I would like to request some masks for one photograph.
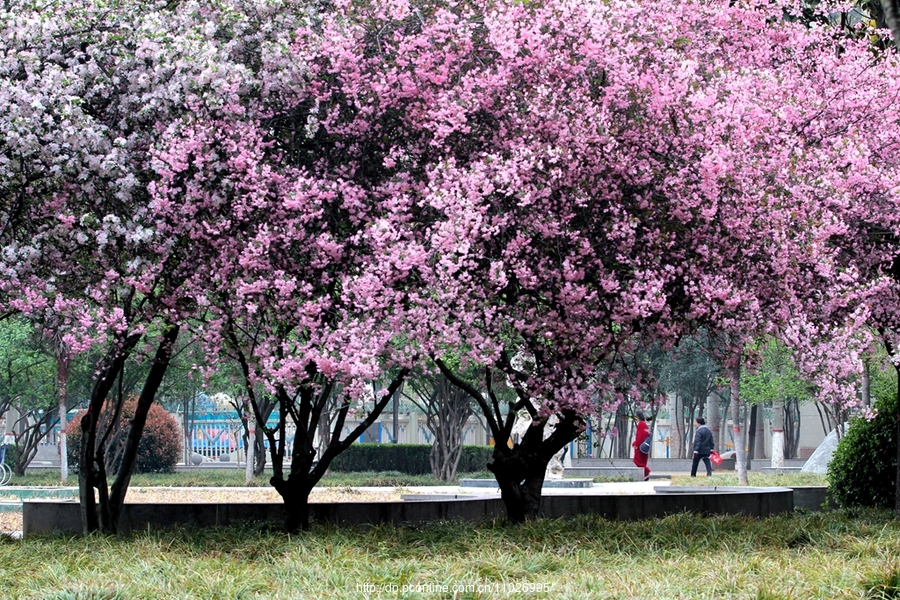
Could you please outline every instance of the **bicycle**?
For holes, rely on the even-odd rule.
[[[0,486],[4,486],[9,483],[12,477],[12,469],[5,464],[5,455],[8,445],[2,445],[0,448]]]

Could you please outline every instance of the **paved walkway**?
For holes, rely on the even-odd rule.
[[[643,482],[623,482],[595,483],[590,487],[580,488],[544,487],[541,495],[597,495],[620,494],[653,494],[656,487],[672,485],[669,479],[660,479]],[[485,496],[500,493],[499,487],[427,486],[404,486],[400,488],[380,487],[359,487],[354,489],[370,492],[382,492],[396,489],[402,492],[406,491],[417,494],[436,494]]]

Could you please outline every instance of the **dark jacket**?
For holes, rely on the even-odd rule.
[[[714,448],[714,441],[712,431],[705,425],[701,425],[696,429],[693,452],[701,456],[708,456]]]

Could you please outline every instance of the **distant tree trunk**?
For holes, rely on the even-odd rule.
[[[735,359],[735,364],[730,367],[729,371],[731,398],[731,406],[733,426],[735,455],[738,478],[740,485],[748,485],[749,483],[747,472],[746,455],[741,428],[740,373],[741,368],[740,361],[740,354]]]
[[[756,432],[758,416],[758,405],[754,404],[750,409],[750,414],[748,430],[748,451],[747,468],[750,469],[752,459],[755,458]]]
[[[722,422],[719,404],[719,398],[717,393],[713,392],[708,395],[707,402],[708,425],[713,435],[713,439],[717,450],[721,451],[722,447]]]
[[[784,416],[784,402],[780,400],[774,401],[773,412],[772,437],[772,446],[771,467],[776,468],[784,467],[784,425],[785,421]]]
[[[871,405],[870,394],[870,371],[869,362],[867,359],[863,359],[863,367],[861,381],[861,397],[863,405],[867,407]]]
[[[247,436],[245,444],[246,451],[245,478],[245,484],[249,485],[254,477],[254,466],[255,458],[254,454],[256,443],[256,432],[257,428],[255,415],[251,414],[246,416],[247,426]]]
[[[616,409],[615,418],[616,439],[614,440],[616,451],[615,458],[621,459],[625,459],[629,458],[631,447],[631,432],[632,422],[627,413],[626,407],[624,403],[620,403]]]
[[[759,405],[755,423],[755,438],[753,459],[766,459],[766,445],[765,443],[766,421],[764,417],[764,407]]]
[[[895,505],[894,509],[896,517],[900,517],[900,443],[895,443],[896,451],[897,471],[895,483]],[[894,364],[895,370],[897,377],[897,390],[895,414],[896,429],[895,432],[895,440],[900,440],[900,365]]]
[[[683,417],[680,410],[681,406],[678,395],[674,393],[669,393],[668,397],[670,420],[670,454],[672,458],[684,458],[685,454],[685,435]]]
[[[27,411],[21,406],[16,409],[21,416],[17,423],[21,428],[13,456],[13,472],[18,476],[24,476],[29,465],[37,453],[41,441],[45,439],[56,420],[54,416],[55,402],[38,411]]]
[[[462,443],[466,424],[473,413],[473,398],[464,390],[452,384],[444,374],[431,376],[421,376],[409,381],[404,396],[421,410],[425,415],[427,429],[433,437],[432,447],[429,456],[432,473],[437,479],[447,482],[455,479],[462,452]]]
[[[462,452],[462,442],[465,426],[472,413],[472,399],[465,391],[455,387],[442,375],[437,385],[437,401],[427,406],[426,421],[428,428],[435,437],[430,454],[430,463],[433,475],[441,481],[449,482],[455,479]]]
[[[266,464],[266,456],[264,426],[272,414],[276,403],[271,398],[267,397],[259,401],[259,416],[253,411],[249,411],[249,415],[243,418],[243,423],[245,442],[245,448],[247,448],[247,477],[260,477],[264,472]],[[259,418],[265,420],[260,423]]]
[[[884,15],[885,23],[892,33],[893,41],[895,48],[900,50],[900,2],[897,0],[881,0],[880,2]]]
[[[60,480],[65,483],[68,478],[68,464],[66,432],[67,424],[68,400],[67,387],[70,368],[70,358],[68,350],[61,341],[57,345],[57,395],[60,431],[59,436],[58,448],[60,459]]]

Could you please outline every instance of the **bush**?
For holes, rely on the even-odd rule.
[[[328,469],[337,472],[380,472],[393,471],[410,475],[420,475],[431,474],[430,456],[431,444],[367,444],[354,444],[335,458]],[[457,472],[471,472],[484,470],[493,448],[489,446],[464,446]]]
[[[875,419],[854,418],[844,437],[840,440],[828,468],[829,488],[836,501],[842,506],[866,506],[884,508],[893,508],[895,499],[896,472],[897,468],[896,409],[896,396],[876,404],[878,414]]]
[[[153,404],[150,408],[139,446],[133,473],[172,473],[182,452],[182,437],[180,429],[174,418],[161,406]],[[108,473],[117,473],[120,462],[120,451],[124,446],[128,425],[134,414],[138,399],[130,399],[124,405],[119,419],[120,425],[118,431],[111,436],[107,444],[106,457],[113,457],[113,464],[107,464]],[[85,412],[81,412],[73,420],[67,435],[67,453],[70,470],[78,472],[81,442],[80,421]],[[109,415],[104,415],[101,419],[101,424],[109,421]]]

